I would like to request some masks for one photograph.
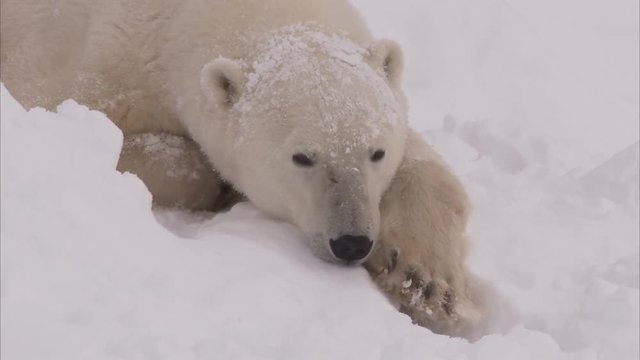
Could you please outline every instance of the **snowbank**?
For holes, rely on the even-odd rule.
[[[466,185],[475,208],[470,228],[473,245],[469,261],[472,269],[493,284],[513,310],[515,326],[505,333],[487,336],[473,344],[432,334],[392,308],[361,268],[344,268],[318,261],[300,241],[296,228],[273,220],[244,203],[219,216],[150,210],[151,197],[137,177],[114,170],[123,137],[105,116],[67,100],[54,114],[37,108],[27,112],[1,87],[1,358],[6,359],[470,359],[633,359],[639,358],[638,131],[637,69],[637,2],[620,0],[598,6],[596,1],[539,2],[454,0],[446,2],[405,1],[401,3],[357,1],[377,34],[401,40],[407,53],[407,84],[414,126],[447,158]]]
[[[156,214],[177,236],[159,226],[150,209],[150,196],[137,177],[114,171],[122,135],[104,116],[69,101],[60,106],[57,114],[37,109],[25,113],[2,87],[2,355],[4,359],[133,358],[269,358],[273,359],[380,358],[495,358],[550,359],[591,358],[597,352],[620,359],[632,355],[638,327],[637,257],[632,252],[634,244],[624,231],[630,222],[610,203],[599,201],[599,208],[575,215],[581,203],[527,201],[533,194],[507,196],[510,182],[502,178],[503,194],[497,197],[495,181],[503,177],[488,161],[476,163],[478,181],[470,181],[472,193],[480,200],[473,228],[484,236],[474,250],[475,267],[508,295],[513,306],[522,310],[526,327],[518,326],[505,335],[491,335],[474,344],[429,333],[389,306],[361,268],[349,269],[327,264],[313,257],[300,241],[295,227],[270,220],[249,205],[237,205],[231,212],[213,218],[168,211]],[[585,217],[594,219],[587,228],[575,228]],[[510,202],[527,204],[516,209],[507,206]],[[572,221],[563,225],[558,213]],[[618,228],[618,237],[607,232]]]

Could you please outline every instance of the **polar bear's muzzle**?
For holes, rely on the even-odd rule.
[[[337,171],[335,168],[330,176],[335,179],[331,184],[327,192],[329,205],[328,230],[326,241],[331,254],[339,263],[354,264],[360,263],[366,259],[374,245],[376,234],[375,218],[377,214],[372,213],[371,201],[369,197],[365,180],[360,171]]]

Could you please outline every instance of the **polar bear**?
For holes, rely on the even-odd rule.
[[[356,10],[345,0],[253,0],[227,1],[59,0],[51,3],[34,0],[1,0],[1,76],[8,89],[26,107],[40,106],[52,108],[67,97],[106,113],[126,136],[119,168],[139,174],[150,189],[157,203],[193,208],[219,208],[230,199],[227,183],[264,212],[299,226],[313,252],[322,259],[342,264],[362,264],[396,305],[418,323],[440,333],[473,338],[480,333],[486,314],[478,284],[464,266],[466,247],[465,229],[470,204],[460,183],[434,151],[408,127],[406,100],[401,86],[403,61],[400,46],[389,40],[374,40]],[[148,149],[160,145],[175,150],[172,158]]]

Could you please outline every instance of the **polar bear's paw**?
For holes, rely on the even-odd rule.
[[[471,301],[468,293],[470,289],[466,286],[459,286],[467,283],[466,279],[454,279],[449,276],[440,276],[435,269],[430,268],[429,264],[413,263],[408,260],[397,247],[387,247],[382,244],[367,262],[365,266],[374,280],[401,312],[409,315],[414,323],[427,328],[436,333],[457,337],[462,337],[472,340],[477,338],[480,334],[480,324],[484,317],[479,305]]]

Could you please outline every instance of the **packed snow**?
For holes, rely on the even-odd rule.
[[[466,186],[474,206],[469,231],[472,241],[469,268],[492,284],[510,310],[506,331],[483,337],[474,343],[430,333],[393,308],[360,268],[346,268],[326,263],[311,255],[294,226],[271,219],[248,204],[240,204],[220,215],[151,209],[151,196],[137,176],[115,171],[123,137],[105,116],[68,100],[52,113],[37,108],[26,112],[2,86],[1,93],[1,358],[6,359],[559,359],[637,359],[639,355],[639,203],[638,2],[631,0],[597,1],[453,0],[444,2],[409,0],[394,2],[355,0],[376,35],[396,39],[403,45],[406,57],[405,85],[409,98],[411,123],[447,159]]]

